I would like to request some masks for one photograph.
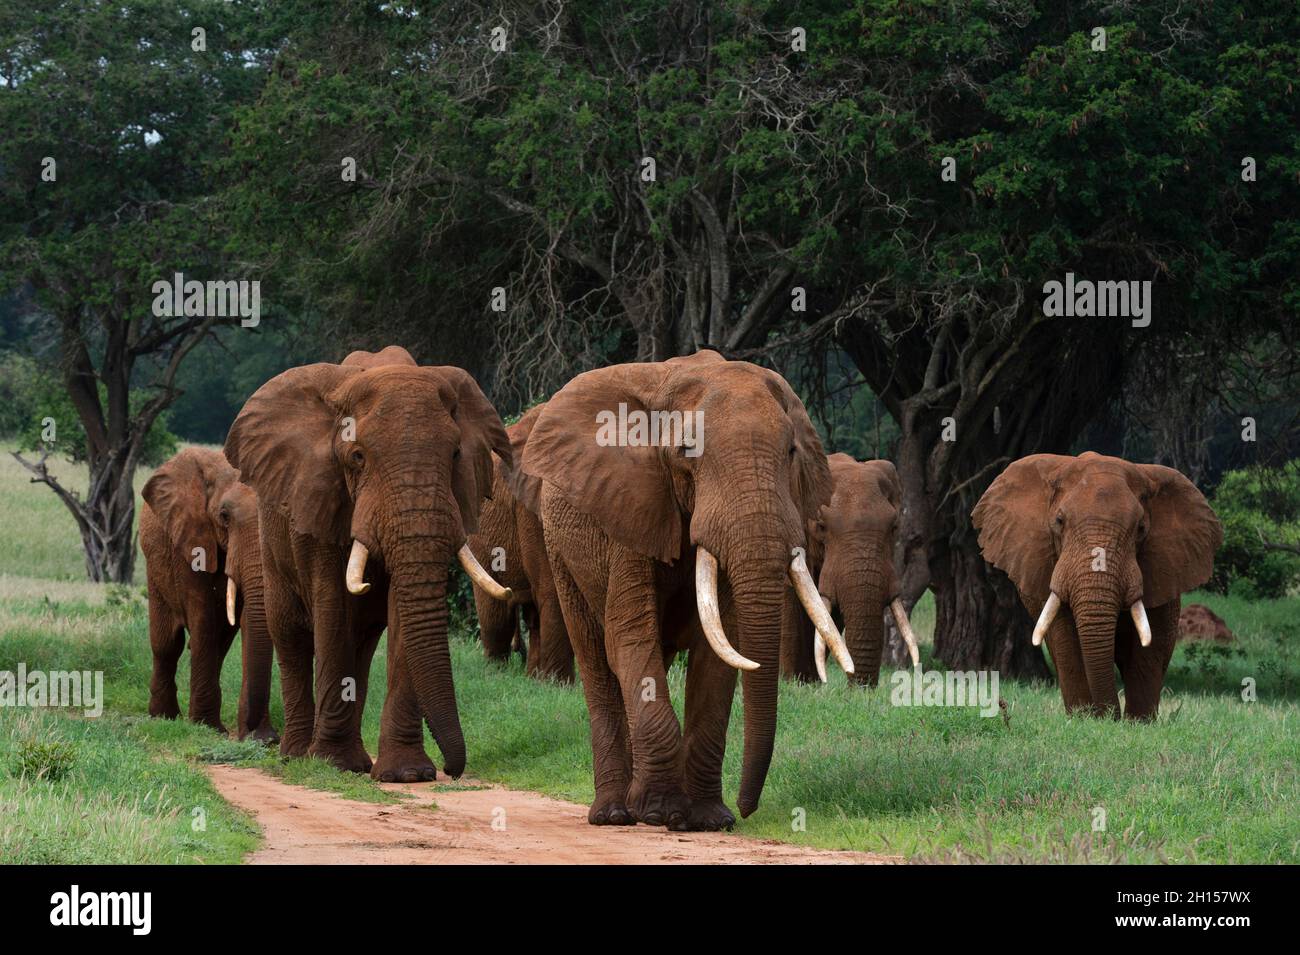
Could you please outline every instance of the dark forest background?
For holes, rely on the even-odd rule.
[[[21,441],[34,475],[62,495],[82,530],[93,577],[131,578],[134,472],[180,439],[217,444],[247,395],[283,368],[398,342],[423,361],[469,368],[506,416],[550,394],[577,372],[611,362],[661,359],[707,347],[780,369],[806,399],[830,450],[895,460],[906,492],[900,547],[906,604],[935,592],[937,656],[946,663],[1046,675],[1013,588],[981,560],[967,515],[999,469],[1025,453],[1094,450],[1179,467],[1211,495],[1236,471],[1234,506],[1258,511],[1236,534],[1239,567],[1296,559],[1294,461],[1300,451],[1300,287],[1300,8],[1289,0],[1206,2],[650,2],[365,3],[54,0],[0,11],[0,427]],[[206,316],[154,317],[151,284],[179,270],[194,278],[261,281],[262,317],[257,329]],[[1046,319],[1041,286],[1070,270],[1083,279],[1153,282],[1152,324],[1140,329],[1121,318]],[[87,463],[91,491],[70,496],[44,468],[38,421],[49,413],[59,421],[63,452]],[[1271,591],[1292,587],[1300,568],[1275,574]]]

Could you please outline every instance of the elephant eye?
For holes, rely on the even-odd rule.
[[[797,453],[797,448],[795,445],[791,445],[789,452],[789,457],[792,462],[795,458]]]
[[[460,459],[461,455],[461,450],[459,446],[454,449],[452,457],[453,461]]]
[[[1058,512],[1054,518],[1054,523],[1058,528],[1063,526],[1065,522],[1065,517],[1063,513]]]
[[[353,466],[359,469],[363,468],[365,463],[365,456],[361,449],[355,447],[350,453],[349,458]]]

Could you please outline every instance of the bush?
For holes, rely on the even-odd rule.
[[[1282,597],[1300,584],[1300,554],[1269,548],[1265,542],[1300,547],[1300,459],[1278,468],[1253,467],[1226,473],[1214,495],[1212,504],[1224,528],[1224,542],[1215,559],[1215,569],[1211,584],[1214,589],[1250,599]]]
[[[15,756],[15,768],[19,776],[43,779],[52,782],[60,780],[70,771],[75,759],[75,750],[70,744],[57,740],[45,741],[27,740],[19,743]]]
[[[0,359],[0,435],[17,438],[20,451],[37,452],[43,445],[44,419],[53,418],[55,439],[52,446],[75,463],[85,462],[86,440],[85,431],[62,382],[31,359],[15,353],[8,353]],[[167,427],[168,416],[165,412],[156,419],[147,436],[140,459],[145,466],[157,467],[178,451],[178,439]],[[148,396],[136,390],[130,394],[130,406],[133,414],[148,401]],[[100,385],[100,404],[106,403],[106,391]]]

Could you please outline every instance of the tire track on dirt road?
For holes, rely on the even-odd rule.
[[[285,783],[255,768],[212,764],[207,769],[216,789],[228,801],[252,815],[263,829],[266,842],[244,861],[256,864],[863,864],[901,862],[900,857],[857,852],[821,850],[721,833],[675,833],[651,826],[593,828],[586,823],[587,807],[534,793],[493,786],[473,790],[460,787],[483,785],[467,779],[457,784],[382,784],[383,789],[413,797],[395,805],[353,801],[335,794]]]

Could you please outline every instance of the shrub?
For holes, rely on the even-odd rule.
[[[1253,467],[1226,473],[1214,494],[1212,504],[1224,528],[1224,542],[1215,559],[1215,569],[1211,584],[1214,589],[1250,599],[1282,597],[1300,584],[1300,553],[1270,548],[1268,543],[1300,547],[1300,459],[1278,468]]]
[[[57,740],[49,741],[25,740],[19,743],[16,751],[15,766],[18,775],[43,779],[53,782],[63,778],[71,770],[75,757],[75,750],[70,744]]]

